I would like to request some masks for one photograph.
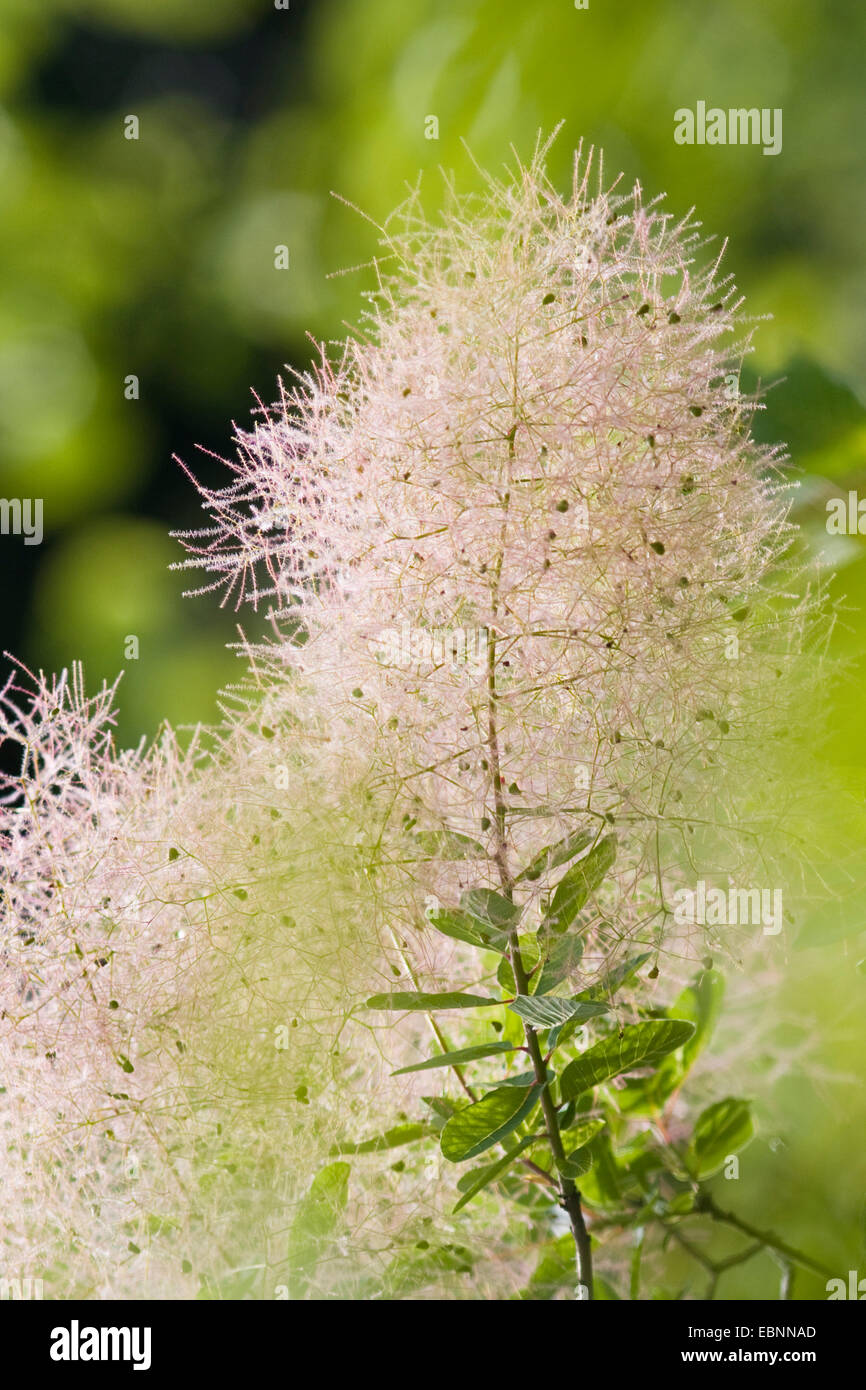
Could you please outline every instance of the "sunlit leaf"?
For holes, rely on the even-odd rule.
[[[556,938],[550,945],[543,966],[534,984],[533,993],[536,996],[544,995],[554,988],[570,975],[578,966],[582,957],[584,946],[583,937],[576,935],[567,935]]]
[[[537,881],[544,873],[567,862],[593,841],[596,833],[594,829],[582,829],[576,832],[541,851],[517,877],[517,881],[527,880],[531,882]]]
[[[533,1110],[539,1098],[539,1091],[537,1087],[523,1088],[501,1086],[476,1102],[458,1111],[447,1123],[442,1132],[440,1143],[443,1156],[451,1162],[461,1162],[480,1154],[504,1138],[521,1124]]]
[[[540,955],[540,945],[536,936],[527,934],[519,934],[518,939],[519,947],[524,970],[530,972],[534,970],[538,963]],[[517,988],[512,965],[509,959],[505,958],[501,961],[497,970],[497,980],[506,995],[513,995],[517,993]]]
[[[534,1141],[534,1136],[530,1135],[521,1140],[514,1149],[495,1162],[471,1171],[460,1178],[457,1185],[463,1194],[453,1208],[454,1214],[460,1210],[480,1192],[504,1174]]]
[[[521,915],[521,908],[500,893],[488,888],[474,888],[463,893],[460,899],[460,907],[473,918],[484,926],[507,932],[515,927]]]
[[[561,1095],[565,1102],[596,1085],[639,1067],[653,1066],[669,1053],[684,1045],[693,1035],[694,1025],[685,1021],[661,1020],[641,1023],[624,1028],[621,1035],[614,1035],[594,1045],[567,1066],[561,1076]]]
[[[544,924],[547,929],[559,933],[565,932],[583,907],[590,895],[602,882],[615,860],[617,843],[615,835],[608,835],[602,839],[586,857],[568,869],[555,890]]]
[[[379,1009],[395,1011],[433,1011],[496,1006],[501,1002],[492,998],[457,992],[429,993],[420,992],[397,992],[375,995],[367,1000],[365,1007],[372,1009]]]
[[[394,1148],[416,1141],[431,1134],[431,1130],[425,1125],[408,1123],[393,1127],[375,1138],[357,1143],[350,1143],[333,1147],[332,1154],[348,1155],[372,1153]]]
[[[607,1012],[609,1006],[604,1003],[554,997],[520,996],[509,1003],[508,1007],[531,1025],[538,1028],[552,1028],[571,1020],[583,1021]]]
[[[476,840],[463,834],[447,830],[436,830],[432,831],[418,831],[413,834],[412,839],[425,857],[433,859],[452,860],[485,855],[485,848]]]
[[[479,949],[490,949],[504,952],[508,947],[508,937],[486,924],[482,923],[465,912],[453,908],[432,910],[426,914],[426,919],[433,927],[444,935],[467,943]]]
[[[391,1074],[395,1076],[438,1068],[459,1065],[498,1054],[507,1053],[515,1050],[515,1045],[506,1041],[498,1041],[490,1043],[482,1044],[432,1057],[422,1062],[399,1069]]]
[[[747,1100],[727,1097],[704,1109],[696,1122],[685,1160],[687,1168],[699,1179],[708,1177],[721,1168],[729,1157],[745,1146],[754,1135],[754,1127],[750,1104]]]

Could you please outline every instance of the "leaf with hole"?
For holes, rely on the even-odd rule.
[[[458,1111],[446,1124],[441,1134],[440,1145],[444,1157],[452,1162],[462,1162],[484,1152],[516,1129],[530,1114],[538,1102],[539,1092],[538,1087],[522,1088],[501,1086],[478,1101]]]
[[[596,1085],[638,1068],[654,1066],[668,1054],[683,1046],[693,1036],[694,1026],[686,1021],[661,1020],[641,1023],[627,1027],[619,1034],[607,1038],[597,1043],[570,1063],[561,1074],[561,1100],[566,1101],[578,1096]]]

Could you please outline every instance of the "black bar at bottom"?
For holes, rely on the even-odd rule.
[[[0,1302],[0,1333],[6,1358],[22,1356],[29,1372],[61,1385],[71,1376],[91,1379],[105,1373],[143,1377],[189,1372],[217,1376],[219,1384],[235,1388],[231,1378],[283,1374],[288,1385],[298,1373],[357,1376],[414,1379],[419,1371],[451,1375],[458,1369],[463,1384],[474,1371],[488,1378],[526,1366],[544,1375],[546,1356],[570,1376],[598,1364],[617,1379],[631,1371],[661,1374],[676,1366],[699,1377],[708,1369],[809,1369],[825,1378],[861,1363],[864,1320],[859,1308],[840,1302],[735,1303],[725,1302],[576,1302],[551,1306],[504,1304],[499,1313],[470,1299],[463,1313],[457,1301],[434,1307],[424,1300],[397,1304],[333,1302]]]

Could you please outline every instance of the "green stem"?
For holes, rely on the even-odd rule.
[[[583,1216],[580,1193],[574,1181],[560,1175],[558,1194],[560,1204],[568,1216],[575,1244],[578,1281],[588,1301],[594,1298],[592,1267],[591,1240]],[[540,1099],[548,1138],[557,1169],[565,1163],[565,1152],[559,1127],[557,1112],[551,1094],[546,1063],[534,1027],[524,1022],[524,1033],[540,1093]],[[518,994],[528,994],[528,980],[518,943],[514,939],[511,952],[511,962]]]
[[[509,868],[505,832],[506,808],[502,792],[502,779],[498,732],[496,676],[496,635],[491,627],[487,634],[487,743],[494,804],[494,859],[504,895],[512,902],[514,881]],[[557,1187],[558,1201],[568,1216],[575,1243],[577,1276],[582,1298],[593,1299],[591,1240],[583,1216],[580,1194],[573,1180],[565,1178],[560,1171]],[[550,1092],[548,1072],[535,1029],[524,1021],[524,1035],[539,1090],[546,1131],[557,1170],[565,1163],[565,1156],[556,1109]],[[511,936],[510,958],[518,994],[528,995],[528,979],[515,929]],[[498,611],[498,586],[502,560],[501,551],[493,571],[492,612],[495,621]],[[510,454],[513,458],[513,430],[509,440]]]

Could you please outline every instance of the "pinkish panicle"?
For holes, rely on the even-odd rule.
[[[751,696],[763,678],[762,652],[787,644],[761,600],[791,537],[776,470],[783,453],[754,443],[748,427],[757,404],[736,389],[748,337],[732,283],[696,260],[704,245],[690,216],[678,222],[640,194],[590,188],[590,161],[576,160],[572,196],[562,201],[545,176],[542,150],[532,165],[473,200],[451,195],[440,225],[427,222],[414,196],[386,227],[378,287],[360,337],[299,381],[239,444],[234,483],[222,491],[201,490],[213,526],[185,539],[195,565],[236,602],[268,603],[276,639],[252,652],[274,708],[298,723],[325,785],[345,785],[350,762],[366,780],[384,819],[373,836],[379,854],[399,856],[400,825],[462,832],[481,844],[494,884],[584,817],[599,834],[614,822],[631,852],[620,857],[621,938],[641,926],[669,927],[668,895],[654,834],[671,833],[680,856],[688,812],[713,829],[716,867],[721,836],[751,854],[757,826],[744,838],[735,823],[725,751],[735,741],[742,754],[733,781],[742,781]],[[418,890],[447,897],[473,877],[435,864],[419,874],[405,918],[417,920]],[[775,693],[764,699],[763,719],[772,721]]]

